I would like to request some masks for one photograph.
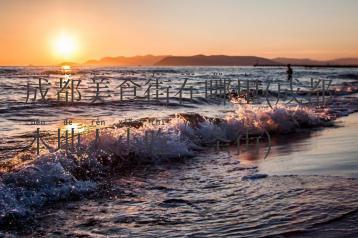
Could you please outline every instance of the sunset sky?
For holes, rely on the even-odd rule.
[[[287,57],[326,59],[341,57],[358,57],[358,0],[352,0],[100,0],[0,0],[0,65],[42,65],[57,64],[63,61],[84,62],[90,59],[98,59],[105,56],[128,56],[152,54],[157,55],[188,55],[203,54],[254,55],[272,58],[280,56]]]

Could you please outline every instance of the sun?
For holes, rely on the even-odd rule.
[[[64,58],[68,58],[72,57],[77,49],[77,44],[75,39],[71,36],[66,34],[63,34],[59,36],[54,40],[54,52],[55,52],[57,56]]]

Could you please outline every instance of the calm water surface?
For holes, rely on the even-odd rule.
[[[308,138],[306,133],[300,136],[304,139],[293,138],[287,143],[283,143],[287,138],[278,139],[276,143],[282,143],[273,146],[270,156],[267,160],[261,160],[257,163],[261,171],[271,174],[280,175],[298,174],[301,175],[326,175],[350,177],[358,178],[358,112],[347,117],[341,118],[337,120],[337,126],[313,132],[309,132]]]

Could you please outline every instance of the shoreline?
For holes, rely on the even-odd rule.
[[[264,161],[258,161],[257,165],[262,172],[272,175],[322,175],[339,176],[351,178],[358,178],[358,168],[356,156],[358,153],[357,145],[358,137],[358,112],[354,112],[346,116],[336,119],[334,127],[324,128],[318,131],[314,131],[305,138],[297,140],[294,137],[292,144],[279,142],[272,149],[273,153],[270,158]]]
[[[153,184],[156,180],[159,184],[150,185],[155,189],[165,193],[172,191],[173,188],[167,188],[165,181],[157,181],[155,174],[163,172],[166,174],[175,167],[175,173],[185,173],[187,167],[191,168],[193,164],[198,164],[198,171],[203,170],[202,166],[210,166],[219,161],[230,169],[226,172],[226,176],[233,177],[232,173],[251,174],[246,180],[247,175],[241,178],[241,183],[248,181],[252,185],[257,184],[260,188],[256,189],[262,190],[260,183],[267,183],[267,179],[275,183],[281,180],[291,186],[294,181],[298,181],[298,187],[292,190],[301,191],[305,187],[309,190],[311,186],[324,189],[331,188],[331,186],[339,187],[345,191],[347,189],[354,189],[358,183],[358,177],[353,178],[344,176],[311,174],[274,174],[268,173],[268,177],[257,177],[256,174],[267,173],[261,170],[261,166],[253,164],[248,165],[242,160],[238,161],[235,155],[225,155],[226,147],[215,156],[212,150],[203,152],[191,159],[184,160],[177,163],[166,163],[142,169],[135,168],[132,175],[121,176],[117,175],[109,179],[110,184],[108,188],[105,182],[100,187],[105,190],[97,190],[96,195],[73,201],[56,203],[47,205],[36,215],[38,218],[33,225],[29,225],[29,229],[33,229],[34,234],[40,235],[49,234],[66,234],[68,229],[72,231],[71,235],[87,233],[91,234],[93,230],[103,229],[102,222],[107,222],[105,216],[111,217],[112,212],[107,210],[108,205],[110,207],[114,206],[115,211],[115,204],[126,204],[132,200],[136,201],[136,197],[141,195],[137,190],[141,190],[145,183]],[[357,210],[348,209],[347,211],[341,212],[336,215],[331,215],[326,220],[309,223],[306,227],[296,228],[280,231],[270,230],[264,231],[271,235],[286,235],[290,237],[309,237],[313,234],[321,234],[332,235],[326,237],[336,237],[337,234],[341,234],[339,228],[352,226],[356,222],[357,216]],[[135,221],[131,214],[126,214],[124,209],[123,213],[118,214],[114,212],[117,216],[123,217],[113,224],[113,226],[127,227],[127,218],[130,224]],[[338,130],[344,126],[338,125],[333,127],[322,127],[312,132],[313,134],[328,130]],[[80,213],[87,217],[93,217],[94,213],[97,208],[101,212],[94,218],[87,219],[75,218],[74,214]],[[185,200],[177,199],[164,199],[164,203],[190,203]],[[14,233],[20,235],[30,235],[26,231],[21,230]],[[344,120],[350,116],[358,117],[358,113],[351,113],[353,114],[339,118]],[[346,231],[347,235],[355,234],[356,230]],[[314,135],[309,138],[316,138],[320,135]],[[324,229],[334,230],[328,233]],[[149,198],[149,205],[154,202]],[[138,223],[146,227],[146,223]],[[152,182],[147,181],[149,175],[149,180],[154,179]],[[335,185],[328,185],[334,181]],[[352,199],[353,204],[358,201]],[[131,235],[130,231],[124,235]],[[60,209],[61,213],[57,213]],[[103,215],[103,218],[98,218]],[[202,193],[201,190],[198,195]],[[47,217],[46,219],[40,217]]]

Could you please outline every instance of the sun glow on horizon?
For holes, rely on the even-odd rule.
[[[64,0],[48,1],[44,0],[30,1],[12,1],[0,0],[1,11],[0,18],[0,28],[2,32],[0,39],[0,66],[55,65],[66,63],[81,63],[106,57],[146,55],[160,55],[189,56],[201,54],[208,55],[230,55],[235,56],[252,55],[271,59],[283,57],[288,58],[309,58],[317,60],[329,60],[337,58],[358,58],[358,15],[354,9],[358,9],[358,0],[306,0],[296,1],[274,0],[269,1],[255,0],[221,0],[205,0],[189,1],[173,0],[169,1],[147,0],[128,1],[128,0],[79,1]]]
[[[68,59],[72,58],[77,50],[78,46],[76,41],[75,38],[67,34],[62,34],[55,39],[54,42],[53,46],[55,55],[64,59]]]

